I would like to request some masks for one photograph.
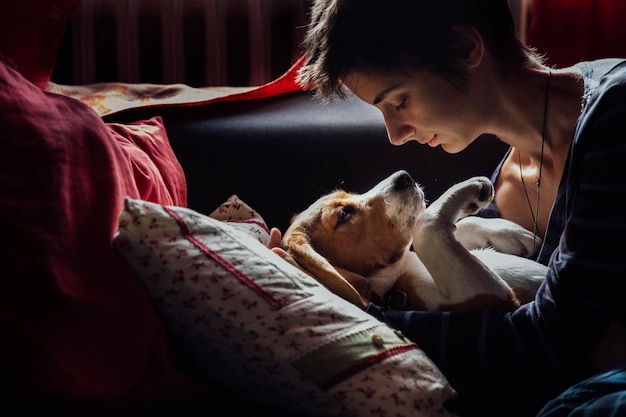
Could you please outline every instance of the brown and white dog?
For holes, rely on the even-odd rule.
[[[337,270],[342,269],[358,274],[370,281],[372,293],[380,297],[390,294],[402,295],[403,300],[394,307],[418,310],[446,311],[491,307],[514,309],[533,298],[546,273],[546,267],[527,258],[536,243],[534,235],[515,223],[502,219],[485,219],[470,215],[489,204],[493,197],[494,188],[487,177],[475,177],[453,186],[427,208],[422,189],[406,171],[398,171],[364,194],[355,194],[339,190],[320,198],[304,211],[294,217],[282,240],[283,247],[297,262],[330,290],[358,305],[364,305],[358,292]]]

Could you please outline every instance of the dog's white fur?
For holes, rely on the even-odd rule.
[[[428,310],[463,310],[488,307],[514,309],[533,298],[546,273],[546,267],[526,258],[537,243],[534,235],[515,223],[502,219],[486,219],[469,216],[490,203],[493,197],[493,186],[487,177],[475,177],[453,186],[427,208],[422,188],[404,171],[398,171],[364,194],[347,193],[340,190],[322,197],[293,219],[283,238],[283,246],[299,264],[335,293],[358,305],[362,305],[362,298],[350,283],[338,272],[338,268],[354,272],[368,279],[373,293],[381,297],[393,291],[407,298],[402,308]]]

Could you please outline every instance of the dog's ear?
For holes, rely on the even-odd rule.
[[[362,308],[365,307],[366,303],[355,288],[322,256],[312,247],[308,232],[301,228],[295,228],[287,231],[283,239],[283,245],[288,253],[304,268],[310,272],[320,283],[334,293],[352,303]]]

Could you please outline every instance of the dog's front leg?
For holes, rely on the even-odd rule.
[[[533,255],[535,250],[541,247],[541,238],[537,236],[532,232],[527,230],[523,227],[507,219],[501,218],[485,218],[474,216],[470,216],[459,220],[456,224],[456,238],[465,247],[469,250],[477,249],[492,248],[499,252],[529,258]]]
[[[496,307],[510,309],[516,308],[519,304],[509,286],[485,265],[468,251],[455,237],[455,223],[461,218],[474,213],[480,208],[486,206],[493,197],[493,186],[486,177],[475,177],[452,187],[431,205],[419,216],[414,235],[414,250],[431,274],[441,296],[440,309],[467,309],[475,307]]]

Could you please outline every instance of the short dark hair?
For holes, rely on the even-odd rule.
[[[318,95],[327,98],[333,96],[345,97],[342,80],[347,75],[354,72],[367,73],[391,73],[411,69],[426,69],[435,71],[458,88],[464,89],[467,76],[461,64],[468,54],[466,38],[460,28],[474,27],[481,35],[486,46],[494,55],[504,70],[511,65],[539,63],[543,60],[535,51],[522,43],[518,38],[507,0],[314,0],[310,14],[310,20],[303,46],[306,57],[297,79],[304,88],[314,87]]]

